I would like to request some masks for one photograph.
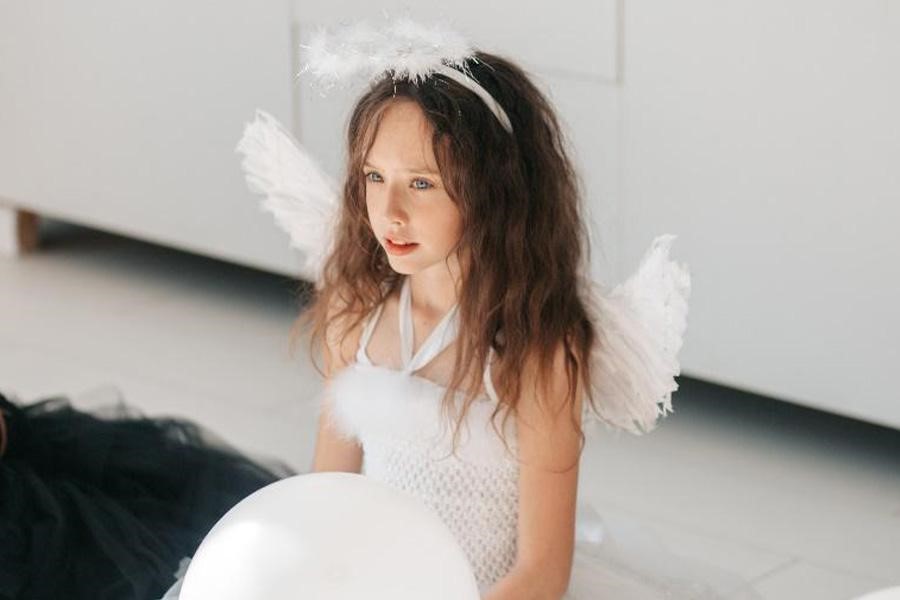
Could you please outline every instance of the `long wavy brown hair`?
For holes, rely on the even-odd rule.
[[[583,451],[585,436],[575,409],[579,386],[592,406],[589,356],[597,336],[585,302],[589,240],[581,213],[581,183],[572,165],[564,136],[551,104],[518,65],[491,53],[478,52],[466,64],[471,75],[505,108],[514,129],[510,135],[478,96],[454,81],[437,74],[418,84],[384,78],[371,84],[352,110],[347,131],[347,162],[337,240],[315,289],[306,288],[312,298],[292,329],[291,348],[303,331],[310,329],[310,352],[315,368],[324,376],[314,357],[327,338],[339,349],[339,341],[402,284],[403,275],[393,271],[370,225],[367,214],[363,165],[383,113],[393,100],[411,100],[420,107],[432,128],[434,153],[446,189],[461,211],[463,232],[455,253],[468,249],[458,302],[460,323],[453,374],[442,402],[444,415],[455,419],[453,449],[457,447],[459,428],[471,403],[478,398],[482,378],[470,375],[483,369],[491,347],[497,356],[491,367],[494,384],[501,401],[494,409],[490,422],[510,450],[502,429],[517,407],[526,368],[545,396],[555,353],[564,348],[569,393],[561,407],[568,407]],[[503,419],[499,431],[495,420],[502,411]]]

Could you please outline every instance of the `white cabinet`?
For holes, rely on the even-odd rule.
[[[629,274],[655,234],[677,233],[674,256],[691,264],[694,286],[682,364],[686,375],[900,428],[900,393],[892,377],[900,364],[900,247],[894,225],[900,221],[900,11],[876,0],[710,3],[572,2],[548,8],[545,2],[460,2],[416,6],[422,21],[446,16],[480,46],[520,61],[558,106],[585,183],[594,242],[593,273],[611,283]],[[31,0],[0,3],[0,203],[276,272],[296,275],[301,260],[244,184],[234,146],[258,106],[292,128],[332,175],[341,177],[346,113],[358,89],[322,98],[296,79],[298,44],[306,27],[402,11],[404,3],[266,1],[120,2],[97,0],[79,4]],[[0,215],[0,235],[9,240],[18,225],[9,211]]]
[[[260,104],[290,126],[293,67],[291,56],[290,4],[281,0],[260,2],[162,1],[146,3],[99,0],[77,3],[30,0],[26,2],[0,2],[0,204],[24,208],[34,212],[260,268],[286,272],[295,271],[300,259],[287,247],[244,184],[235,147],[244,126]]]

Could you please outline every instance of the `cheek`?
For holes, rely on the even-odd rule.
[[[363,199],[364,199],[364,208],[369,221],[371,227],[373,221],[373,209],[375,205],[374,197],[370,194],[366,194]]]
[[[458,242],[462,232],[461,217],[455,208],[451,211],[447,211],[442,215],[441,220],[442,225],[440,229],[442,235],[441,236],[445,246],[452,247]]]

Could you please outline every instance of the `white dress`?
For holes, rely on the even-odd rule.
[[[454,340],[458,329],[458,306],[452,307],[414,354],[409,280],[407,276],[401,288],[398,325],[403,368],[399,370],[372,364],[365,350],[384,307],[380,305],[365,322],[355,360],[332,377],[323,395],[338,431],[363,447],[363,474],[414,494],[436,511],[458,540],[470,563],[482,595],[509,571],[515,561],[518,501],[515,418],[508,418],[505,435],[509,451],[490,424],[490,417],[498,400],[490,375],[490,358],[483,373],[486,393],[470,406],[454,455],[452,451],[452,421],[442,416],[440,405],[446,387],[416,374]],[[576,544],[567,600],[615,599],[622,600],[760,598],[740,576],[673,555],[631,520],[602,518],[588,504],[579,503],[576,518]],[[164,599],[177,598],[180,579]]]
[[[401,287],[398,324],[403,368],[398,370],[372,364],[365,350],[384,305],[377,307],[364,326],[355,360],[331,379],[328,397],[334,421],[347,437],[357,439],[363,447],[363,474],[416,495],[436,511],[456,537],[468,557],[482,594],[507,573],[515,561],[518,501],[515,419],[509,418],[505,432],[509,452],[489,422],[498,398],[490,374],[490,358],[484,371],[484,387],[487,393],[470,406],[458,443],[456,454],[452,455],[452,422],[441,416],[440,403],[446,387],[415,374],[454,340],[458,327],[458,306],[453,306],[413,355],[413,326],[408,276]],[[576,545],[567,599],[752,598],[760,597],[737,575],[675,556],[630,520],[601,518],[588,504],[579,503],[576,518]]]

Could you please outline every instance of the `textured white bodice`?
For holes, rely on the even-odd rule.
[[[509,417],[504,432],[510,451],[506,449],[489,420],[498,399],[490,378],[490,359],[483,374],[487,396],[480,396],[470,407],[460,432],[455,456],[451,454],[454,419],[443,417],[441,399],[446,390],[443,385],[414,374],[454,341],[457,331],[457,306],[452,307],[414,355],[410,292],[408,276],[402,286],[399,307],[399,328],[403,369],[398,370],[372,364],[365,350],[383,308],[380,304],[365,324],[355,362],[336,373],[328,384],[333,418],[341,433],[359,441],[364,451],[363,474],[414,494],[434,509],[453,532],[468,557],[482,593],[510,570],[515,559],[518,504],[518,465],[516,459],[515,418]],[[494,420],[498,429],[502,422],[502,413]],[[462,405],[463,394],[456,394],[458,407]]]

